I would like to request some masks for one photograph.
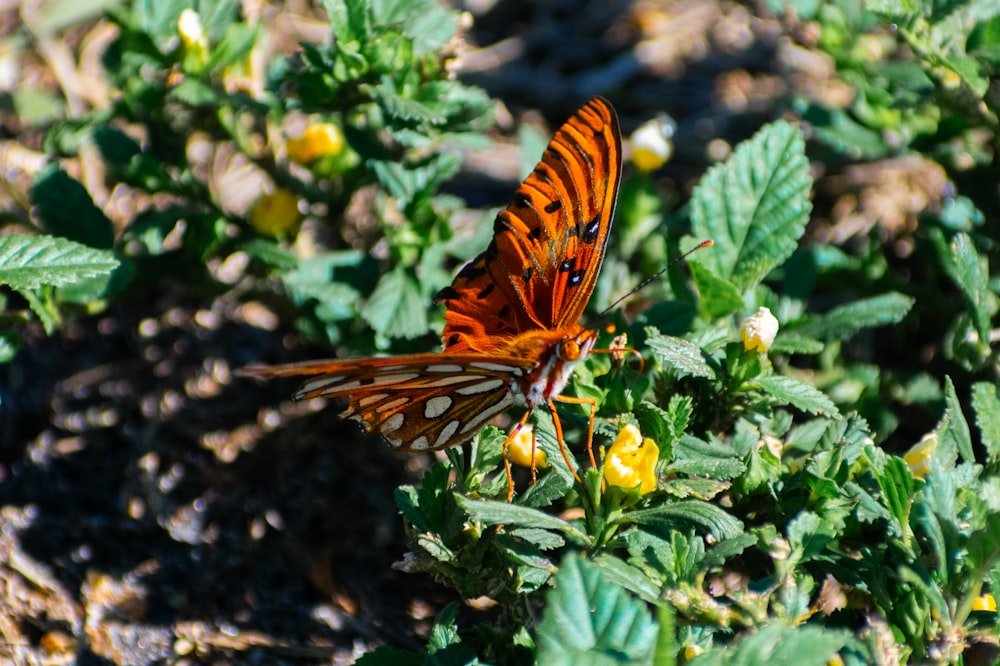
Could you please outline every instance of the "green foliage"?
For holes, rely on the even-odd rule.
[[[588,405],[560,404],[560,430],[543,408],[531,417],[537,447],[548,456],[534,483],[517,469],[512,503],[502,457],[507,435],[491,426],[432,466],[419,485],[395,489],[411,548],[400,567],[435,579],[465,599],[489,597],[499,610],[479,623],[449,605],[440,610],[423,654],[382,647],[358,663],[784,663],[961,662],[965,645],[997,641],[996,612],[975,610],[1000,584],[1000,403],[997,395],[996,177],[996,97],[987,86],[1000,64],[1000,13],[983,3],[802,1],[794,6],[819,29],[817,43],[854,94],[839,108],[801,94],[788,101],[810,132],[784,120],[766,125],[703,175],[686,210],[661,197],[650,174],[625,177],[616,225],[591,306],[597,311],[666,263],[669,255],[709,238],[715,242],[670,272],[642,292],[655,305],[618,326],[642,360],[594,354],[579,366],[566,393],[597,405],[591,434]],[[451,78],[447,50],[459,24],[458,13],[430,0],[325,0],[330,37],[259,71],[260,26],[245,21],[231,2],[174,0],[121,5],[110,15],[118,34],[102,59],[117,96],[112,106],[72,118],[29,117],[45,127],[51,161],[33,180],[29,232],[0,236],[0,282],[12,291],[1,301],[0,362],[16,354],[20,326],[35,317],[51,334],[68,314],[145,297],[166,282],[199,295],[241,288],[233,297],[277,288],[307,339],[360,354],[428,348],[442,312],[427,305],[460,264],[488,245],[491,214],[478,210],[474,236],[452,229],[465,203],[439,191],[461,166],[456,148],[486,145],[492,105],[485,93]],[[904,233],[872,226],[850,243],[824,245],[811,236],[813,175],[908,158],[948,179],[948,200],[907,217]],[[652,490],[616,485],[615,443],[627,423],[656,446]],[[112,214],[55,157],[102,160],[108,187],[126,190],[139,201],[126,220]],[[232,155],[242,191],[291,193],[285,219],[262,219],[258,201],[235,201],[209,166]],[[780,325],[774,340],[754,346],[745,328],[767,306]],[[325,128],[327,141],[312,153],[298,145],[297,125]],[[177,34],[182,11],[197,7],[205,40]],[[525,164],[534,165],[544,140],[522,128]],[[231,258],[247,260],[236,279],[218,269]],[[596,470],[581,452],[594,433]],[[892,254],[893,239],[911,254]]]

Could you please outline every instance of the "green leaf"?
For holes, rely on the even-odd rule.
[[[369,0],[323,0],[322,5],[329,18],[336,40],[343,42],[357,41],[363,44],[367,43],[371,36],[371,12]]]
[[[945,256],[944,268],[964,293],[973,322],[982,344],[989,340],[992,310],[989,306],[990,291],[988,283],[989,275],[988,260],[978,254],[970,237],[964,233],[958,233],[950,244],[951,256]]]
[[[45,285],[58,286],[76,283],[86,279],[109,274],[120,264],[110,251],[96,249],[62,238],[13,234],[0,237],[0,284],[6,284],[18,291],[37,289]]]
[[[700,347],[682,338],[664,335],[654,328],[646,327],[647,344],[653,351],[654,356],[664,368],[672,370],[679,377],[692,376],[712,379],[716,377],[715,370],[707,363]]]
[[[698,291],[704,312],[712,319],[719,319],[742,309],[746,306],[738,289],[732,282],[717,276],[697,261],[688,259],[687,263]]]
[[[997,396],[997,389],[995,385],[987,382],[977,382],[972,387],[972,405],[975,416],[976,423],[979,429],[983,445],[986,450],[989,461],[995,465],[1000,461],[1000,400]]]
[[[796,335],[826,340],[838,339],[843,340],[850,338],[861,329],[897,323],[909,312],[915,302],[914,298],[895,292],[891,292],[876,297],[856,301],[849,304],[833,308],[824,315],[806,324],[793,329]]]
[[[455,33],[457,29],[458,13],[447,8],[435,0],[372,0],[373,16],[376,22],[383,25],[399,26],[412,41],[414,54],[419,55],[436,52],[443,48]]]
[[[461,157],[453,153],[443,153],[434,156],[419,166],[401,164],[397,162],[374,160],[366,162],[376,175],[380,182],[393,197],[397,198],[404,207],[417,195],[432,190],[455,174],[461,166]]]
[[[399,267],[384,275],[369,298],[361,313],[363,317],[379,335],[388,338],[401,338],[412,339],[427,332],[428,327],[426,308],[419,283],[413,275],[405,268]]]
[[[537,663],[552,666],[634,664],[650,664],[658,630],[644,603],[629,596],[624,589],[609,581],[598,567],[573,553],[565,558],[555,579],[555,588],[546,596],[547,604],[538,628],[538,640]]]
[[[651,603],[655,603],[659,601],[660,588],[651,581],[639,568],[629,565],[619,557],[605,553],[594,558],[593,564],[601,569],[605,576],[612,582],[623,587]]]
[[[953,437],[959,453],[966,462],[975,463],[975,457],[972,447],[971,435],[969,427],[961,407],[961,403],[957,394],[954,384],[949,376],[946,376],[945,389],[945,416],[948,421],[948,434]]]
[[[770,395],[784,402],[804,411],[815,414],[821,414],[832,417],[840,417],[839,411],[830,398],[813,386],[789,377],[777,375],[770,375],[758,379],[755,383],[758,387]]]
[[[853,640],[848,632],[840,630],[832,630],[814,626],[787,626],[775,622],[766,624],[754,633],[748,633],[740,640],[724,649],[713,649],[687,662],[692,666],[826,666],[837,652]]]
[[[456,494],[455,499],[460,507],[468,513],[471,518],[489,525],[502,525],[520,528],[531,528],[553,530],[557,530],[564,533],[577,533],[576,529],[571,523],[536,509],[510,504],[506,502],[487,500],[475,500]]]
[[[675,460],[670,464],[669,469],[675,472],[698,476],[704,476],[720,480],[734,479],[745,471],[746,467],[738,451],[734,451],[733,447],[721,442],[708,443],[689,435],[685,435],[674,446]]]
[[[56,236],[60,236],[93,248],[110,249],[114,243],[114,233],[111,221],[93,202],[88,192],[83,185],[56,166],[50,166],[41,172],[32,189],[31,198],[37,212],[47,231]]]
[[[711,273],[734,284],[739,291],[746,293],[760,282],[769,272],[792,254],[803,232],[811,210],[809,192],[812,184],[802,133],[794,126],[785,122],[778,122],[765,127],[749,140],[739,145],[725,163],[712,167],[695,190],[691,204],[692,227],[696,237],[713,239],[715,243],[711,251],[700,256]]]
[[[739,535],[743,530],[743,523],[739,520],[713,504],[697,500],[668,501],[657,507],[633,511],[627,514],[627,519],[641,525],[652,527],[663,533],[674,531],[686,531],[693,528],[709,533],[719,541]]]
[[[380,86],[367,85],[362,87],[363,91],[374,99],[385,110],[386,114],[394,118],[405,121],[415,121],[432,125],[442,125],[448,120],[445,116],[433,110],[419,101],[401,96],[390,91],[389,87],[384,85]]]

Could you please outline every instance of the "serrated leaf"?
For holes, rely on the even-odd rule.
[[[685,435],[674,447],[675,459],[668,468],[672,471],[697,476],[706,476],[714,479],[725,480],[735,478],[745,471],[746,465],[731,446],[718,443],[708,443],[689,435]]]
[[[374,0],[372,3],[374,20],[381,25],[398,25],[412,41],[414,54],[419,55],[439,51],[451,38],[457,29],[458,13],[433,0]]]
[[[427,332],[428,327],[426,308],[419,283],[406,269],[401,267],[383,275],[361,312],[362,316],[379,335],[388,338],[401,338],[412,339]]]
[[[6,284],[18,291],[37,289],[45,285],[60,286],[76,283],[86,279],[109,274],[120,264],[110,251],[92,248],[63,238],[14,234],[0,237],[0,284]]]
[[[654,528],[663,533],[674,531],[685,532],[692,528],[708,533],[720,540],[735,537],[743,532],[743,523],[717,506],[698,500],[683,500],[665,503],[653,508],[637,510],[627,514],[628,518],[638,524]]]
[[[576,528],[568,522],[539,510],[535,509],[492,500],[474,500],[457,494],[454,499],[458,505],[469,514],[472,519],[491,525],[505,525],[510,527],[555,530],[567,534],[577,534]]]
[[[970,237],[964,233],[958,233],[949,245],[953,255],[944,261],[944,267],[951,277],[964,293],[972,320],[981,341],[989,340],[991,314],[987,299],[991,296],[988,284],[989,274],[988,260],[977,252]]]
[[[945,415],[948,421],[948,435],[953,438],[959,454],[966,461],[971,463],[975,462],[975,456],[972,447],[971,435],[968,423],[962,410],[960,401],[950,376],[946,376],[945,389]]]
[[[460,156],[452,153],[443,153],[437,155],[418,166],[402,164],[395,162],[376,160],[370,160],[366,163],[376,175],[379,181],[393,197],[397,198],[404,207],[418,194],[433,189],[457,173],[461,163]]]
[[[833,417],[839,417],[839,411],[830,398],[813,386],[789,377],[774,375],[758,378],[756,385],[770,395],[809,413],[818,414]]]
[[[976,382],[972,388],[972,404],[976,422],[980,432],[981,439],[989,460],[994,465],[1000,462],[1000,400],[997,396],[997,389],[995,385],[985,382]]]
[[[700,347],[682,338],[664,335],[654,328],[646,327],[647,345],[653,350],[654,356],[663,367],[672,370],[678,377],[693,376],[714,379],[716,374],[713,368],[707,363]]]
[[[608,580],[598,567],[572,552],[565,558],[555,579],[555,588],[546,595],[547,604],[538,628],[538,640],[537,663],[555,666],[584,664],[597,665],[630,664],[650,664],[658,630],[644,603],[628,595],[626,591]]]
[[[895,292],[891,292],[875,297],[861,300],[834,308],[822,316],[793,330],[796,335],[824,340],[840,339],[846,340],[862,329],[897,323],[909,312],[915,302],[914,298]]]
[[[387,86],[363,86],[363,90],[375,100],[385,111],[391,117],[405,121],[415,121],[432,125],[442,125],[448,120],[445,116],[433,110],[419,101],[401,96],[389,90]]]
[[[841,630],[832,630],[814,626],[790,626],[770,622],[754,633],[747,633],[740,640],[724,649],[714,649],[696,657],[687,663],[694,666],[824,666],[832,661],[839,651],[853,640],[848,632]]]
[[[711,318],[716,319],[724,317],[744,308],[745,304],[739,291],[733,283],[714,274],[697,261],[689,259],[687,263],[699,294],[702,309]]]
[[[85,187],[58,167],[49,167],[41,172],[32,189],[31,198],[38,215],[47,231],[53,235],[62,237],[93,248],[110,249],[114,243],[114,233],[111,221],[94,203]]]
[[[692,226],[696,237],[714,239],[712,251],[699,257],[713,274],[733,283],[744,294],[758,284],[769,272],[792,254],[803,232],[811,210],[809,192],[812,185],[802,134],[795,126],[783,121],[763,127],[754,137],[738,146],[726,162],[711,168],[694,192],[691,204]]]
[[[594,558],[593,564],[600,568],[610,581],[630,591],[651,603],[658,603],[660,591],[658,586],[638,568],[628,564],[619,557],[607,554],[601,554]]]
[[[356,41],[363,44],[369,41],[371,34],[371,15],[370,4],[368,0],[323,0],[322,5],[328,16],[336,39],[345,42]]]

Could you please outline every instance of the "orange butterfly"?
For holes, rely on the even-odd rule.
[[[607,100],[596,96],[576,112],[555,134],[531,175],[521,184],[508,207],[497,214],[493,239],[486,250],[460,270],[452,284],[436,295],[446,306],[442,352],[371,358],[313,361],[276,366],[250,365],[241,372],[256,377],[313,376],[295,393],[294,398],[339,397],[349,401],[344,415],[383,435],[394,448],[405,451],[430,451],[458,445],[470,440],[490,419],[516,404],[528,409],[502,446],[508,482],[508,502],[514,494],[507,447],[535,408],[545,403],[551,411],[559,445],[568,468],[573,472],[554,401],[589,405],[588,454],[595,467],[592,444],[596,406],[593,400],[560,395],[575,366],[591,352],[599,334],[578,324],[591,295],[604,257],[618,191],[621,168],[621,138],[616,112]]]

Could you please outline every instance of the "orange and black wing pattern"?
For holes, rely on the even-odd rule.
[[[576,326],[591,296],[603,260],[613,215],[621,174],[621,139],[617,116],[609,101],[595,96],[558,129],[532,174],[521,184],[508,207],[498,213],[494,223],[494,237],[486,251],[462,268],[451,285],[437,295],[446,305],[446,322],[442,335],[445,352],[489,352],[510,336],[533,330],[558,330]]]

